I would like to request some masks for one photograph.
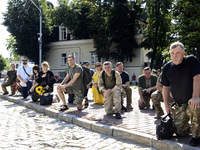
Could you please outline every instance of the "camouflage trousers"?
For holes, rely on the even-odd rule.
[[[173,113],[173,117],[172,115],[175,124],[176,130],[176,134],[179,136],[186,136],[190,134],[192,131],[192,137],[195,138],[200,138],[200,108],[198,108],[195,110],[190,109],[189,105],[188,104],[184,104],[180,105],[176,104],[172,107]],[[189,121],[191,121],[191,128],[189,122]]]
[[[74,94],[75,98],[74,103],[78,105],[82,105],[83,99],[84,99],[83,92],[83,91],[75,89],[71,86],[67,87],[64,89],[66,90],[65,93],[68,94]]]
[[[12,87],[11,88],[11,94],[13,94],[14,96],[15,92],[15,88],[14,90],[15,83],[14,83],[9,80],[3,84],[1,84],[3,92],[5,93],[9,93],[8,92],[6,88],[8,86]]]
[[[163,110],[161,106],[161,102],[163,102],[163,98],[162,93],[158,90],[157,90],[151,94],[151,98],[155,109],[158,115],[159,114],[164,114]],[[171,105],[174,101],[172,97],[170,97],[169,100],[169,105]]]
[[[104,106],[106,114],[120,113],[121,109],[121,91],[119,90],[115,90],[114,92],[109,95],[107,99],[104,99]]]

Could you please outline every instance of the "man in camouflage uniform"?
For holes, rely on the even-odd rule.
[[[83,100],[83,78],[82,80],[83,74],[83,70],[81,66],[75,63],[76,62],[75,58],[71,55],[69,55],[68,58],[68,62],[69,66],[68,68],[68,72],[66,76],[60,85],[58,85],[57,90],[58,94],[61,99],[63,103],[63,107],[59,110],[62,111],[64,111],[68,109],[68,107],[65,98],[64,93],[73,94],[73,92],[75,96],[75,100],[74,103],[78,105],[76,105],[78,110],[82,110],[84,104],[82,104]],[[68,81],[70,78],[71,80],[68,83]]]
[[[176,129],[176,134],[179,136],[186,136],[190,134],[190,126],[188,122],[191,120],[191,124],[192,138],[190,141],[190,145],[194,146],[198,146],[200,143],[200,110],[199,105],[200,101],[199,97],[200,91],[200,65],[197,59],[193,56],[188,56],[184,57],[185,52],[183,44],[179,42],[175,42],[170,45],[170,54],[172,61],[166,64],[163,69],[162,80],[161,82],[163,86],[163,95],[165,106],[167,113],[172,113]],[[176,104],[172,108],[169,104],[169,101],[170,89]]]
[[[162,94],[163,86],[161,83],[162,74],[159,75],[161,76],[159,76],[157,81],[156,88],[157,90],[151,94],[151,98],[155,109],[157,114],[153,117],[156,119],[161,119],[161,116],[165,114],[164,113],[163,110],[161,106],[161,102],[163,102],[163,98]],[[170,105],[174,102],[172,97],[171,96],[170,94]]]
[[[103,92],[104,100],[104,104],[105,110],[107,115],[115,113],[117,115],[115,116],[117,119],[121,119],[120,110],[121,112],[121,96],[122,80],[120,74],[116,71],[112,69],[113,67],[111,63],[112,62],[106,61],[103,65],[103,70],[100,75],[98,80],[98,84],[99,90]]]
[[[11,86],[11,95],[14,95],[15,93],[14,85],[15,87],[17,77],[15,68],[15,64],[11,64],[11,70],[7,72],[7,74],[4,79],[3,83],[1,84],[2,88],[3,92],[4,91],[3,95],[7,95],[8,93],[7,89],[6,88],[7,86]],[[6,82],[7,77],[8,79]]]

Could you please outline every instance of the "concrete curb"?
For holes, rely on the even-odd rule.
[[[114,126],[104,125],[99,123],[95,121],[91,121],[81,118],[68,114],[60,112],[49,107],[39,105],[35,103],[25,101],[15,97],[10,97],[6,95],[0,95],[0,98],[7,100],[26,107],[32,109],[33,109],[41,113],[43,113],[49,116],[54,117],[59,119],[76,125],[81,126],[90,130],[98,132],[111,136],[130,141],[144,145],[156,148],[156,149],[165,150],[173,149],[180,150],[199,150],[199,148],[176,142],[168,140],[158,140],[153,136],[151,135],[138,132],[116,127]]]

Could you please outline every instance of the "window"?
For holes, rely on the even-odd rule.
[[[67,57],[66,53],[62,53],[61,56],[61,65],[66,65],[67,61]]]
[[[75,59],[77,64],[79,63],[78,54],[78,52],[75,52],[71,54],[73,55]]]
[[[91,55],[91,64],[96,64],[97,60],[98,62],[98,57],[96,53],[94,52],[92,52]]]
[[[64,26],[59,26],[59,40],[67,40],[67,28],[63,27]]]
[[[132,58],[128,57],[126,57],[125,62],[128,62],[126,63],[131,62],[132,62]]]

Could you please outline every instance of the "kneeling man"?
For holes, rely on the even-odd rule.
[[[200,100],[199,101],[200,81],[200,65],[197,59],[193,56],[188,56],[184,57],[185,52],[183,44],[179,42],[171,43],[170,50],[170,54],[172,61],[168,63],[164,66],[163,71],[161,83],[163,84],[163,96],[167,113],[173,113],[173,117],[176,129],[176,134],[180,136],[185,136],[189,135],[191,129],[192,134],[192,138],[190,141],[190,145],[195,146],[200,145],[200,110],[199,106]],[[170,88],[173,97],[175,101],[175,106],[174,104],[172,108],[169,104]],[[191,120],[192,128],[190,128],[189,120],[190,122]]]
[[[68,62],[69,66],[67,75],[66,76],[60,85],[58,85],[57,90],[57,92],[63,103],[63,107],[59,110],[62,111],[64,111],[68,109],[67,103],[66,102],[64,93],[69,94],[73,94],[75,95],[75,99],[74,103],[77,105],[77,109],[80,110],[82,110],[83,106],[82,102],[84,97],[83,96],[83,81],[82,77],[83,71],[81,66],[75,63],[76,61],[74,57],[75,56],[69,55],[68,58]],[[70,81],[68,80],[71,79]]]
[[[116,71],[112,69],[113,67],[111,63],[112,62],[106,61],[103,65],[103,70],[100,75],[98,81],[99,90],[103,92],[104,100],[104,105],[106,113],[107,114],[111,114],[115,113],[117,115],[115,116],[117,119],[121,119],[120,110],[121,112],[121,96],[122,80],[120,74]]]

